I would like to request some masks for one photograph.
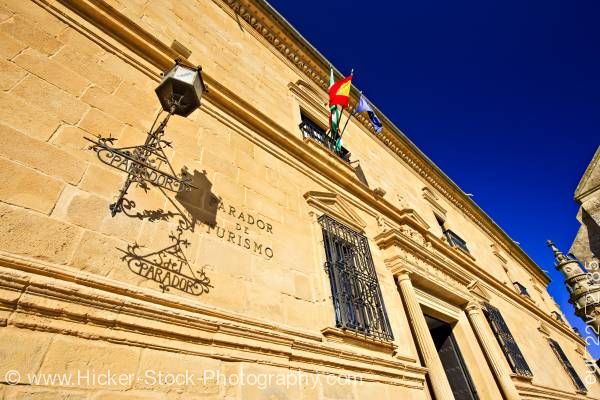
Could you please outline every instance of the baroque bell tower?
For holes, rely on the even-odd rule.
[[[583,320],[589,327],[586,331],[600,337],[600,276],[586,272],[578,261],[572,257],[566,256],[557,248],[553,242],[549,240],[547,244],[553,251],[555,259],[555,268],[563,275],[567,289],[570,294],[570,298],[569,302],[575,306],[575,314]]]

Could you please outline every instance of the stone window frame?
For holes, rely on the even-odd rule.
[[[499,309],[487,302],[484,303],[483,312],[488,322],[493,333],[497,340],[499,345],[502,350],[511,369],[517,376],[529,379],[534,376],[511,332]]]
[[[587,389],[583,382],[575,370],[559,343],[555,340],[551,338],[547,338],[549,344],[557,358],[572,381],[575,387],[577,392],[583,394],[587,393]]]
[[[325,253],[325,269],[328,274],[335,317],[336,327],[345,330],[351,331],[372,339],[390,343],[394,341],[394,337],[374,264],[367,237],[362,233],[324,213],[318,219],[323,237],[323,246]],[[359,254],[354,254],[352,258],[354,262],[358,261],[364,265],[360,267],[355,266],[351,272],[354,279],[361,275],[365,276],[351,282],[345,280],[344,284],[350,283],[352,290],[356,290],[362,293],[367,291],[367,297],[371,300],[369,304],[362,304],[363,308],[360,308],[360,301],[356,299],[349,301],[342,297],[349,295],[342,290],[336,287],[340,285],[340,276],[344,275],[344,271],[336,268],[331,259],[332,253],[336,253],[333,257],[339,257],[333,247],[334,237],[341,240],[348,239],[354,250],[363,249]],[[359,323],[350,321],[358,315],[365,319]],[[346,305],[352,309],[347,313],[342,312],[342,305]],[[339,234],[338,230],[342,230],[346,238],[342,238]],[[328,228],[330,224],[336,232]]]

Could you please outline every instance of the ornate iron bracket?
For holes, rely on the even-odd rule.
[[[190,229],[186,221],[180,220],[176,234],[171,233],[169,237],[173,244],[158,251],[140,254],[139,250],[143,247],[136,243],[128,245],[127,250],[118,249],[124,253],[122,260],[127,262],[129,269],[135,274],[158,283],[163,292],[167,292],[172,288],[197,296],[208,292],[213,287],[203,268],[194,272],[186,257],[183,249],[189,247],[190,242],[182,237],[184,231]]]
[[[125,198],[131,185],[135,184],[146,192],[150,189],[149,185],[176,193],[191,190],[191,176],[184,167],[179,174],[176,174],[165,153],[165,148],[172,147],[170,142],[163,139],[166,126],[178,105],[174,104],[166,116],[158,126],[154,128],[162,112],[158,114],[151,128],[143,145],[119,148],[112,145],[118,140],[115,138],[98,136],[94,138],[83,137],[93,144],[88,148],[95,151],[99,160],[105,164],[119,170],[127,173],[126,179],[119,192],[117,200],[109,206],[113,217],[129,205],[136,204]]]

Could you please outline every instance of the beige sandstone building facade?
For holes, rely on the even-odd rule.
[[[313,399],[599,399],[600,391],[584,339],[573,331],[546,290],[549,278],[507,235],[385,117],[383,133],[375,135],[367,119],[360,117],[348,124],[342,158],[323,145],[327,116],[328,62],[264,1],[8,0],[0,3],[1,103],[0,122],[0,399]],[[83,137],[111,136],[115,147],[142,144],[160,106],[153,90],[177,57],[202,67],[207,89],[200,108],[188,117],[173,116],[167,126],[165,152],[175,171],[187,171],[195,188],[169,197],[155,187],[132,187],[121,211],[113,219],[109,210],[126,174],[102,162]]]

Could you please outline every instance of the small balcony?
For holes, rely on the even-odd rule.
[[[462,250],[468,254],[470,254],[470,252],[467,246],[467,244],[462,238],[452,231],[448,229],[443,232],[448,242],[451,246],[456,247]]]
[[[312,139],[323,146],[330,152],[334,154],[345,162],[349,164],[351,153],[347,149],[342,146],[339,152],[335,150],[335,141],[318,125],[306,117],[302,116],[302,121],[299,126],[304,138],[308,138]]]

